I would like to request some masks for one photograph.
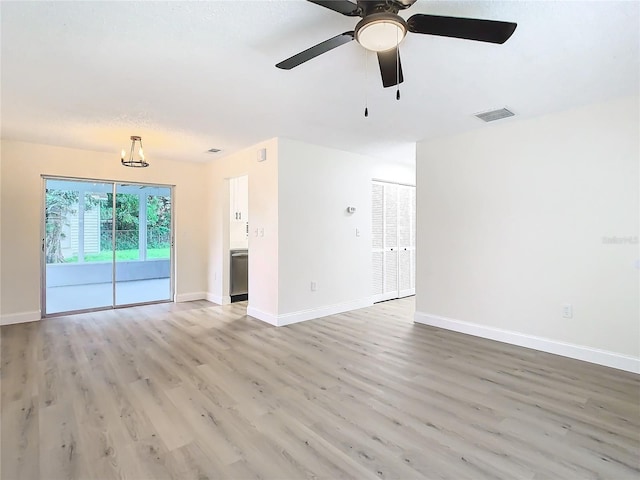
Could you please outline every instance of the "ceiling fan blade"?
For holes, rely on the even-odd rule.
[[[347,0],[307,0],[310,2],[324,7],[347,16],[359,16],[360,12],[358,5]]]
[[[489,20],[440,16],[421,14],[416,14],[409,18],[407,22],[409,31],[415,33],[426,34],[450,37],[502,44],[508,40],[517,27],[516,23]]]
[[[288,70],[331,50],[339,46],[354,40],[354,32],[350,31],[334,37],[307,49],[275,65],[278,68]]]
[[[383,87],[390,87],[403,82],[403,76],[399,53],[396,48],[391,48],[393,49],[377,53],[378,60],[383,83]],[[398,63],[395,63],[397,59]]]

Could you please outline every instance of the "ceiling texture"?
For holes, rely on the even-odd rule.
[[[203,162],[218,158],[271,137],[285,137],[397,161],[413,161],[416,141],[491,126],[475,118],[473,114],[506,106],[517,115],[497,122],[507,122],[639,92],[640,80],[640,2],[462,1],[418,0],[410,9],[399,12],[405,19],[416,13],[491,19],[518,23],[515,34],[503,45],[408,33],[400,48],[405,81],[400,85],[401,99],[397,102],[395,87],[383,89],[375,55],[353,41],[289,71],[277,69],[275,64],[317,43],[354,28],[358,18],[349,18],[303,0],[226,1],[202,2],[61,2],[1,2],[1,124],[3,138],[102,151],[113,151],[117,161],[121,148],[128,148],[130,135],[142,135],[147,157]],[[210,147],[223,150],[216,154],[205,153]],[[364,118],[365,101],[370,115]]]

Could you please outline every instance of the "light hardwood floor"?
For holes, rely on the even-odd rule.
[[[246,316],[246,302],[223,307],[204,302],[158,305],[56,318],[2,328],[1,479],[249,479],[350,478],[441,479],[524,478],[576,479],[580,478],[637,479],[640,475],[640,379],[637,375],[412,323],[413,298],[374,305],[370,308],[280,328],[272,327]]]

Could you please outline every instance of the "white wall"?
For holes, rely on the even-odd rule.
[[[208,298],[217,303],[229,303],[229,178],[248,174],[249,184],[249,309],[252,315],[268,321],[277,314],[278,260],[278,139],[271,139],[248,148],[229,156],[214,160],[207,165],[207,186],[209,203],[208,220]],[[267,159],[263,162],[257,162],[257,151],[263,148],[267,149]],[[255,230],[264,231],[263,235],[255,236]]]
[[[120,165],[117,155],[106,153],[3,140],[0,193],[2,227],[0,256],[1,272],[0,312],[4,323],[37,319],[40,315],[40,232],[42,192],[41,175],[50,175],[133,182],[175,184],[177,295],[178,301],[207,298],[218,303],[228,302],[229,284],[229,177],[249,175],[250,250],[249,313],[276,325],[329,314],[337,305],[344,310],[360,305],[370,296],[370,183],[372,178],[412,184],[415,178],[413,166],[389,164],[368,157],[284,139],[272,139],[208,164],[154,160],[148,169],[128,169]],[[257,150],[267,148],[267,162],[257,162]],[[311,294],[309,283],[312,279],[318,283],[318,291]],[[345,209],[350,205],[358,207],[355,215],[347,215]],[[360,227],[361,237],[355,237],[355,226]],[[285,146],[284,155],[279,153],[280,144]],[[279,215],[286,219],[280,226]]]
[[[638,250],[639,220],[639,97],[631,97],[527,120],[498,123],[464,134],[417,144],[417,207],[418,215],[416,320],[623,368],[638,370],[640,351],[640,327]],[[563,303],[573,304],[573,319],[561,318]],[[605,238],[630,237],[629,243],[607,244]]]
[[[178,300],[202,297],[206,291],[206,262],[202,261],[206,251],[206,225],[203,218],[205,201],[205,165],[188,162],[178,162],[154,159],[150,149],[151,167],[143,169],[122,167],[117,150],[113,154],[13,141],[1,140],[1,240],[0,251],[2,288],[0,292],[0,311],[2,323],[40,319],[40,262],[42,199],[42,175],[50,175],[122,181],[167,184],[175,184],[176,256],[177,269],[176,292]]]
[[[376,179],[411,184],[415,183],[415,171],[412,165],[392,164],[369,157],[338,150],[279,138],[279,216],[279,242],[278,325],[357,308],[371,304],[372,267],[371,262],[371,180]],[[357,208],[353,215],[345,212],[349,205]],[[311,291],[311,281],[317,283],[317,291]],[[361,233],[356,237],[356,229]]]
[[[371,180],[375,178],[410,184],[415,184],[415,170],[411,164],[392,164],[369,157],[281,138],[259,143],[233,155],[212,161],[208,166],[209,214],[209,299],[222,304],[229,302],[229,214],[228,178],[244,175],[249,176],[249,299],[248,314],[275,325],[280,325],[313,318],[370,304],[371,270]],[[267,161],[257,163],[257,151],[263,148],[267,149]],[[353,216],[346,213],[347,206],[355,206],[357,211]],[[318,290],[311,293],[310,281],[317,282]],[[361,237],[355,235],[355,227],[360,229]]]

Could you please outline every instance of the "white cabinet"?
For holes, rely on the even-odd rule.
[[[230,179],[230,220],[233,222],[248,222],[248,176],[242,176],[240,177],[235,177]]]
[[[248,176],[242,176],[229,179],[230,201],[230,223],[229,227],[230,237],[230,249],[237,249],[248,248]]]
[[[381,301],[408,296],[415,294],[415,187],[381,182],[372,182],[372,249],[373,289],[374,301]]]

